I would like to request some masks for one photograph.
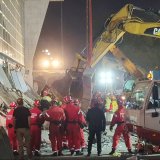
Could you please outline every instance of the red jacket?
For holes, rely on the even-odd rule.
[[[116,124],[119,124],[125,122],[125,111],[124,107],[119,107],[118,110],[114,113],[111,123],[112,127],[113,126]]]
[[[10,128],[14,127],[13,126],[13,115],[14,109],[12,109],[7,113],[6,118],[6,127],[7,129]],[[10,127],[9,126],[10,123]],[[12,127],[11,126],[12,124]]]
[[[41,116],[39,115],[43,112],[37,107],[33,107],[35,108],[30,109],[31,116],[31,120],[30,121],[31,125],[42,125],[44,122],[44,118]]]
[[[73,121],[81,123],[83,123],[82,117],[82,113],[80,109],[81,108],[76,106],[72,103],[70,103],[66,105],[65,110],[66,116],[66,120],[69,122],[73,122]]]
[[[45,120],[52,122],[53,121],[57,121],[61,122],[65,121],[66,117],[65,116],[64,110],[62,108],[58,106],[53,106],[48,110],[46,111],[45,116]]]

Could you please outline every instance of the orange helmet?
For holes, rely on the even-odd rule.
[[[35,100],[34,102],[34,106],[38,106],[36,107],[40,106],[40,101],[39,100]]]
[[[15,108],[16,107],[16,103],[15,102],[11,102],[9,106],[11,107],[9,108]]]

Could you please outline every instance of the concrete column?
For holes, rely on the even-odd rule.
[[[24,12],[25,22],[24,26],[25,26],[24,40],[25,44],[24,46],[25,50],[24,60],[25,64],[26,74],[25,78],[28,83],[29,83],[32,88],[33,84],[33,78],[32,74],[33,66],[33,57],[35,53],[36,48],[40,34],[41,30],[44,20],[48,6],[49,2],[49,0],[25,0]]]

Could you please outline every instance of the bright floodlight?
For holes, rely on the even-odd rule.
[[[106,78],[106,72],[100,72],[100,78]]]
[[[112,78],[112,73],[110,72],[108,72],[106,73],[107,77]]]
[[[100,78],[100,83],[112,83],[112,73],[110,72],[103,72],[105,71],[102,72],[99,74]]]
[[[106,82],[107,83],[112,83],[112,77],[107,77]]]
[[[99,78],[99,82],[102,84],[106,84],[106,79],[105,78],[101,78],[100,80]]]
[[[58,60],[53,60],[52,62],[52,66],[55,67],[59,67],[60,65],[60,61]]]
[[[49,61],[48,60],[44,60],[42,63],[42,64],[44,68],[48,68],[49,66]]]
[[[47,52],[47,55],[50,56],[52,54],[49,52]]]
[[[113,79],[112,81],[113,76],[112,78],[112,73],[110,72],[106,72],[106,83],[112,83]]]

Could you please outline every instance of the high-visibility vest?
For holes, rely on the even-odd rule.
[[[113,112],[117,111],[118,107],[117,101],[116,100],[112,100],[111,102],[112,106],[112,110]]]
[[[111,99],[108,97],[107,96],[105,106],[106,110],[110,110]]]

